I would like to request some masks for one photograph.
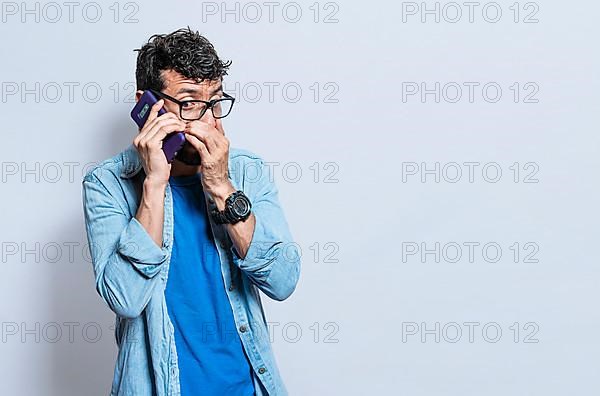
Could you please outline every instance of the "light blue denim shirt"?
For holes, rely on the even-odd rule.
[[[173,205],[170,185],[165,190],[163,245],[159,247],[135,217],[140,201],[145,174],[137,150],[131,144],[126,150],[92,168],[83,178],[83,204],[86,228],[94,272],[97,292],[116,315],[115,337],[119,348],[110,395],[146,396],[180,395],[178,362],[174,338],[174,330],[168,315],[164,292],[166,285],[173,241]],[[244,259],[239,257],[225,228],[209,219],[220,259],[224,284],[231,304],[238,333],[252,367],[252,375],[257,395],[288,395],[278,370],[272,349],[259,289],[270,298],[281,301],[289,297],[296,288],[300,272],[300,257],[279,202],[277,189],[267,166],[259,156],[246,150],[231,148],[229,155],[229,177],[234,187],[244,192],[251,201],[256,223],[252,241]],[[205,193],[207,208],[215,207],[214,201]]]

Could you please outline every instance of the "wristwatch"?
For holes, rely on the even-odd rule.
[[[215,208],[212,212],[213,219],[218,224],[233,224],[246,219],[249,217],[251,210],[251,203],[247,196],[240,190],[232,193],[225,201],[225,208],[222,212]]]

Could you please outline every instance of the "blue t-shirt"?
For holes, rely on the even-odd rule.
[[[248,396],[255,395],[250,366],[237,332],[230,303],[226,292],[221,270],[221,266],[210,225],[200,178],[200,174],[189,176],[169,177],[173,198],[174,234],[172,254],[165,294],[167,309],[175,331],[175,340],[178,358],[181,396],[204,395],[215,395]]]

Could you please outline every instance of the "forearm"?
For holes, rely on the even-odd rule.
[[[236,257],[234,252],[233,257],[234,264],[244,272],[260,290],[275,300],[282,301],[291,295],[298,281],[300,269],[300,253],[290,234],[285,221],[281,213],[275,216],[265,211],[265,207],[258,204],[256,210],[255,223],[251,242],[241,258]],[[237,252],[237,248],[233,249]]]
[[[233,263],[263,292],[269,297],[279,301],[286,300],[293,292],[298,282],[301,264],[300,259],[300,251],[294,242],[278,198],[278,191],[271,179],[268,171],[269,167],[265,167],[263,160],[257,159],[254,165],[258,169],[265,170],[257,180],[242,182],[239,186],[252,202],[251,215],[243,222],[239,222],[233,225],[225,225],[232,243],[231,247]],[[218,210],[223,210],[225,206],[225,201],[230,194],[236,190],[229,181],[207,191],[214,200]]]
[[[227,224],[226,228],[236,250],[241,258],[244,259],[251,243],[255,226],[256,220],[252,212],[249,217],[245,221],[241,221],[235,224]]]
[[[225,224],[226,229],[231,239],[236,251],[241,258],[245,257],[251,243],[255,227],[256,220],[252,212],[249,217],[243,221],[240,221],[234,224]],[[212,195],[218,210],[220,211],[224,210],[227,197],[236,190],[230,183],[220,191]]]
[[[145,229],[157,245],[158,247],[162,247],[163,237],[164,211],[164,199],[166,187],[166,184],[157,184],[145,179],[143,186],[142,197],[135,217]]]

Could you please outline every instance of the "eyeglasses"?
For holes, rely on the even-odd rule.
[[[218,119],[226,117],[231,112],[235,98],[223,92],[223,98],[208,101],[196,100],[190,100],[180,101],[160,91],[149,90],[157,96],[171,101],[179,105],[180,112],[180,116],[183,120],[192,121],[201,119],[208,109],[211,109],[214,118]]]

